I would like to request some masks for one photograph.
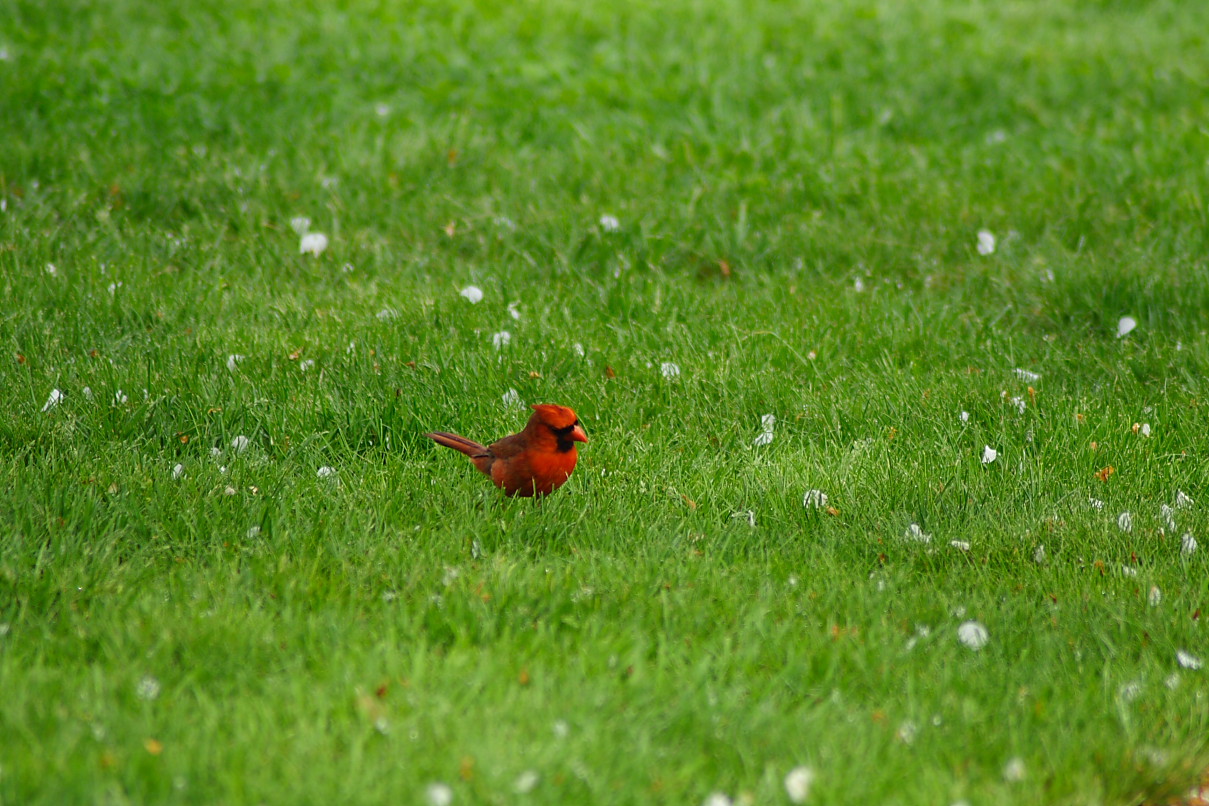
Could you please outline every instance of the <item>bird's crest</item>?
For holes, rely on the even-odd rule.
[[[576,423],[578,418],[573,410],[564,406],[553,404],[535,404],[531,407],[537,412],[538,417],[541,422],[553,429],[559,429],[569,427]]]

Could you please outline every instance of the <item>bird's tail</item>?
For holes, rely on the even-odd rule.
[[[486,446],[455,434],[444,432],[433,432],[425,435],[442,445],[460,452],[473,459],[488,456],[488,450]]]

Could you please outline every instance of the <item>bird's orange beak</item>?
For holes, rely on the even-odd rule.
[[[571,432],[570,437],[572,441],[588,442],[588,438],[581,425],[576,425]]]

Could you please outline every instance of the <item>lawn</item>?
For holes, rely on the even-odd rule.
[[[1209,4],[1168,0],[919,0],[514,2],[12,0],[0,6],[0,510],[0,803],[380,804],[1160,804],[1189,790],[1209,766],[1209,646],[1200,613],[1208,604],[1209,405]],[[541,502],[505,498],[462,457],[423,437],[439,429],[487,442],[518,430],[539,401],[573,406],[590,435],[569,484]]]

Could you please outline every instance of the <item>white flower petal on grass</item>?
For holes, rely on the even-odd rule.
[[[702,806],[733,806],[733,802],[731,798],[724,793],[718,792],[713,792],[707,796],[703,802]]]
[[[1017,409],[1018,413],[1022,414],[1025,412],[1027,405],[1023,397],[1018,396],[1010,397],[1010,403]]]
[[[828,503],[828,497],[825,492],[817,489],[811,489],[806,492],[803,499],[803,506],[808,509],[820,509],[826,507]]]
[[[918,542],[926,544],[931,542],[932,536],[924,532],[918,523],[911,523],[904,534],[904,537],[915,542]]]
[[[246,533],[247,539],[255,539],[260,535],[261,531],[261,527],[258,525],[254,525],[249,527]]]
[[[580,357],[586,357],[586,352],[584,347],[581,343],[577,342],[572,345],[573,351]]]
[[[604,232],[613,233],[619,231],[621,226],[619,221],[615,216],[606,214],[599,217],[599,224]]]
[[[1151,607],[1156,607],[1161,603],[1162,597],[1162,591],[1156,586],[1151,586],[1148,595],[1148,602]]]
[[[377,313],[375,316],[380,321],[390,321],[399,317],[398,311],[392,308],[385,308]]]
[[[1181,539],[1181,554],[1185,556],[1190,556],[1195,553],[1198,547],[1198,543],[1191,533],[1185,533]]]
[[[506,331],[500,331],[492,335],[492,343],[495,349],[499,350],[509,345],[512,339],[510,332]]]
[[[1181,667],[1192,670],[1198,670],[1202,668],[1202,663],[1201,659],[1183,650],[1177,651],[1177,662]]]
[[[113,402],[115,406],[125,405],[128,401],[128,396],[119,388],[115,393]]]
[[[660,371],[664,378],[671,379],[678,377],[681,372],[680,366],[672,362],[663,362],[660,367]]]
[[[57,267],[52,263],[47,263],[45,269],[46,273],[54,277],[57,273]]]
[[[87,386],[83,388],[82,393],[86,399],[92,400],[94,396],[91,388]]]
[[[426,787],[425,794],[426,803],[430,806],[450,806],[453,801],[453,791],[450,786],[442,782],[433,782]]]
[[[797,804],[803,803],[807,800],[815,775],[814,771],[810,767],[804,766],[798,766],[789,771],[784,778],[784,787],[790,802]]]
[[[387,104],[383,102],[375,104],[374,110],[376,115],[380,117],[387,117],[391,111],[391,107]]]
[[[314,367],[316,361],[312,359],[305,359],[299,363],[299,371],[305,372]]]
[[[962,644],[975,651],[979,650],[987,644],[989,640],[989,633],[985,626],[977,621],[971,620],[962,623],[958,628],[958,639]]]
[[[43,412],[49,411],[59,405],[62,401],[64,397],[64,393],[57,388],[54,388],[49,395],[47,400],[41,410]]]
[[[1117,330],[1117,337],[1121,338],[1127,335],[1135,329],[1138,323],[1133,317],[1126,316],[1119,319]]]
[[[774,414],[766,414],[761,416],[761,432],[753,442],[754,445],[759,446],[767,445],[773,441],[776,418]]]
[[[174,480],[178,480],[184,477],[184,469],[183,464],[178,463],[173,467],[172,472],[172,477]]]
[[[1017,756],[1008,761],[1004,768],[1003,773],[1004,780],[1010,782],[1018,782],[1024,779],[1026,775],[1026,768],[1023,760]]]
[[[1035,551],[1033,558],[1035,563],[1040,564],[1044,564],[1046,560],[1046,550],[1044,544],[1040,544]]]
[[[912,745],[918,733],[918,726],[913,721],[903,721],[896,731],[895,738],[904,744],[908,745]]]
[[[519,310],[519,302],[512,302],[507,305],[507,311],[511,318],[515,320],[521,320],[521,314]]]
[[[227,359],[226,366],[229,372],[235,372],[238,364],[244,360],[245,356],[241,354],[230,354]]]
[[[1125,702],[1131,702],[1137,699],[1142,694],[1142,685],[1140,681],[1131,681],[1121,686],[1118,693],[1118,697]]]
[[[1132,516],[1130,512],[1126,511],[1121,513],[1118,518],[1117,524],[1120,530],[1127,533],[1132,531]]]
[[[320,466],[317,471],[317,477],[321,479],[331,478],[336,476],[337,472],[334,467],[328,466]]]
[[[969,413],[964,410],[960,412],[960,418],[961,422],[966,423],[969,421],[970,417]]]
[[[1034,383],[1040,380],[1041,375],[1021,368],[1016,368],[1014,372],[1018,378],[1030,383]]]
[[[124,284],[120,282],[110,283],[107,289],[111,296],[115,296],[118,289],[122,288]]]
[[[997,451],[988,445],[984,447],[984,450],[982,454],[981,460],[984,465],[992,463],[997,459],[998,453]]]
[[[1195,502],[1190,497],[1181,490],[1177,490],[1175,501],[1175,506],[1177,509],[1181,509],[1189,507]]]
[[[996,248],[996,240],[994,234],[988,230],[983,229],[978,231],[977,236],[977,250],[979,255],[986,256],[993,254]]]
[[[862,279],[858,277],[854,281],[853,287],[855,292],[860,293],[864,291],[865,287]]]
[[[158,698],[161,690],[161,684],[154,676],[148,675],[144,675],[139,681],[136,687],[136,695],[141,699],[148,701],[152,701]]]
[[[949,545],[954,548],[958,549],[962,551],[969,552],[971,548],[971,544],[967,541],[951,540]]]
[[[514,388],[510,388],[502,397],[502,401],[506,407],[522,407],[523,405],[519,392]]]
[[[734,512],[730,513],[730,518],[732,521],[741,520],[747,521],[747,525],[754,527],[756,524],[756,514],[749,509],[746,509],[741,512]]]
[[[476,304],[482,300],[484,295],[482,290],[477,286],[473,285],[469,285],[460,290],[459,294],[472,304]]]
[[[231,447],[235,452],[237,454],[242,454],[247,450],[250,444],[250,439],[244,435],[237,435],[231,442]]]
[[[303,216],[297,216],[291,218],[289,222],[291,228],[300,236],[305,235],[309,230],[312,221],[307,217]]]
[[[1143,437],[1151,437],[1151,427],[1149,423],[1142,423],[1140,427],[1139,432]]]
[[[539,774],[533,770],[525,770],[516,779],[513,785],[514,792],[518,794],[528,794],[536,787],[540,780]]]
[[[1175,521],[1175,510],[1163,503],[1159,508],[1159,518],[1168,531],[1174,532],[1176,528]]]
[[[300,254],[310,254],[317,257],[323,253],[328,247],[328,241],[327,236],[322,233],[316,232],[309,232],[301,236],[300,243]]]
[[[1122,565],[1121,570],[1123,576],[1130,577],[1137,577],[1137,569],[1134,567],[1126,565]]]
[[[1089,497],[1089,505],[1094,509],[1098,510],[1102,510],[1105,506],[1104,502],[1100,500],[1093,497]]]

